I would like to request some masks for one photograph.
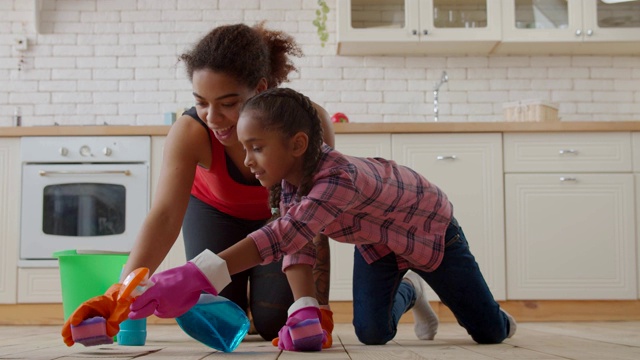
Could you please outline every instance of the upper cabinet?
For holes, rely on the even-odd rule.
[[[409,0],[337,0],[337,30],[338,54],[344,55],[387,54],[431,54],[446,55],[481,54],[640,54],[640,0]]]
[[[344,55],[383,54],[460,54],[489,53],[501,38],[500,15],[500,0],[337,0],[337,20],[338,53]]]
[[[502,41],[496,49],[496,53],[519,53],[523,54],[542,53],[598,54],[602,53],[633,54],[640,53],[640,1],[600,0],[510,0],[503,3]]]

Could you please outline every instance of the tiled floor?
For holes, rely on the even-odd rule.
[[[515,336],[498,345],[476,345],[461,327],[454,323],[442,323],[435,341],[422,341],[416,339],[410,324],[402,324],[396,339],[384,346],[366,346],[359,343],[350,324],[337,324],[334,333],[334,347],[315,353],[280,352],[270,344],[253,335],[247,337],[235,352],[228,354],[218,352],[201,344],[185,335],[177,325],[149,325],[147,343],[144,347],[128,347],[116,345],[100,346],[86,348],[78,344],[70,348],[64,345],[59,334],[60,327],[46,326],[0,326],[0,359],[27,359],[34,360],[65,359],[161,359],[188,360],[231,358],[230,359],[423,359],[439,360],[468,359],[480,360],[489,359],[591,359],[595,360],[624,359],[640,359],[640,322],[577,322],[573,323],[520,323]]]

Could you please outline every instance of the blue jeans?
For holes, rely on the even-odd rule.
[[[494,299],[469,248],[465,235],[454,218],[446,231],[444,257],[439,267],[431,273],[412,269],[426,281],[455,316],[459,324],[465,328],[475,342],[483,344],[501,343],[506,337],[509,331],[508,319]],[[414,305],[416,298],[414,288],[402,280],[406,270],[397,270],[396,255],[392,253],[369,265],[356,248],[354,255],[353,297],[354,315],[353,324],[359,341],[368,345],[382,345],[395,337],[400,317]]]

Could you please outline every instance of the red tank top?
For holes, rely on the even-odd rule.
[[[230,177],[227,168],[227,159],[225,155],[224,147],[215,137],[210,129],[205,125],[211,140],[212,156],[210,170],[198,165],[196,172],[191,194],[222,212],[234,217],[250,220],[266,220],[272,216],[268,205],[268,190],[261,185],[246,185],[238,183]],[[202,123],[197,116],[186,112],[192,117]]]

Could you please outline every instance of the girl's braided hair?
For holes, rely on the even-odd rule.
[[[274,131],[280,133],[283,138],[290,138],[301,131],[308,136],[308,146],[303,159],[303,176],[295,198],[299,200],[308,194],[313,185],[312,179],[321,156],[323,141],[323,131],[320,119],[317,112],[309,98],[294,90],[287,88],[274,88],[263,92],[249,99],[244,105],[242,111],[252,110],[253,119],[258,120],[265,131]],[[269,204],[272,209],[273,215],[272,220],[279,217],[279,209],[281,190],[281,184],[276,184],[269,189]]]

